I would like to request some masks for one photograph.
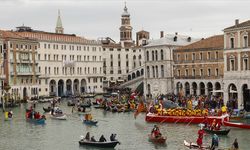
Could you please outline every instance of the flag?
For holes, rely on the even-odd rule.
[[[137,108],[136,113],[135,111],[134,115],[135,120],[136,118],[139,114],[141,112],[144,110],[144,104],[142,100],[138,105]]]

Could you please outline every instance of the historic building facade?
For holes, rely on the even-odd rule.
[[[5,77],[4,70],[4,40],[2,34],[0,36],[0,65],[1,63],[0,70],[0,97],[2,101],[2,96],[4,93],[3,94],[4,90],[4,81]]]
[[[23,27],[18,28],[16,32],[20,36],[29,38],[36,39],[39,43],[37,50],[38,74],[40,74],[38,82],[39,86],[39,96],[43,95],[60,96],[77,94],[85,93],[102,92],[103,90],[102,84],[103,74],[103,59],[101,43],[98,41],[85,39],[85,38],[77,36],[73,34],[64,34],[60,13],[59,13],[55,30],[56,33],[47,32],[32,30],[31,28]]]
[[[105,38],[101,40],[102,44],[103,52],[103,60],[104,82],[104,87],[106,88],[113,87],[117,87],[123,83],[138,77],[142,77],[144,73],[143,66],[144,59],[142,46],[146,44],[150,34],[146,31],[140,31],[136,33],[137,39],[137,44],[133,41],[132,36],[132,27],[130,23],[130,15],[126,6],[125,5],[124,10],[121,16],[120,38],[120,42],[118,43],[109,38]]]
[[[174,76],[175,94],[181,94],[185,96],[194,95],[198,95],[223,94],[223,79],[224,65],[223,56],[224,40],[223,35],[216,35],[218,36],[213,36],[196,42],[186,46],[181,47],[173,51],[174,66],[173,68]]]
[[[2,88],[5,88],[6,86],[10,86],[10,90],[8,92],[12,95],[10,95],[13,99],[17,100],[18,99],[24,99],[28,97],[33,97],[38,96],[38,62],[36,61],[37,55],[37,51],[38,43],[36,40],[28,39],[30,38],[25,38],[19,35],[15,32],[7,31],[0,31],[0,35],[3,39],[2,48],[1,52],[4,52],[4,60],[3,64],[4,68],[4,73],[6,77],[4,81],[4,85],[2,85]],[[1,72],[3,71],[1,67]]]
[[[148,45],[144,46],[144,53],[145,59],[144,57],[145,62],[144,67],[145,71],[144,80],[144,95],[148,97],[148,96],[152,96],[154,97],[160,94],[165,94],[172,93],[174,88],[173,64],[173,50],[181,46],[185,46],[186,45],[194,42],[198,40],[187,36],[178,35],[178,33],[171,35],[173,34],[168,34],[164,36],[163,30],[161,33],[160,39],[148,41]]]
[[[238,100],[238,107],[242,106],[245,110],[250,111],[250,99],[249,101],[250,91],[249,89],[250,85],[250,64],[249,62],[250,50],[249,46],[250,42],[250,20],[240,23],[239,24],[239,20],[235,20],[235,24],[232,26],[224,29],[224,98],[227,100],[234,99]]]

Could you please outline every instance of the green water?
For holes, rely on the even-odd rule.
[[[155,124],[144,122],[145,114],[140,114],[136,120],[134,118],[132,113],[116,113],[106,112],[102,110],[92,108],[92,112],[93,118],[99,120],[98,126],[86,126],[81,121],[82,116],[80,116],[76,113],[71,113],[71,107],[66,106],[66,101],[64,100],[60,106],[67,115],[68,116],[67,120],[52,120],[47,115],[46,125],[35,125],[25,121],[25,105],[13,109],[14,115],[14,119],[11,121],[4,121],[4,116],[2,112],[0,114],[2,117],[0,124],[0,150],[77,150],[90,149],[96,150],[101,148],[83,147],[78,145],[78,141],[80,140],[80,136],[86,134],[86,132],[90,132],[98,140],[102,133],[108,140],[111,133],[117,133],[117,138],[121,143],[121,145],[117,145],[114,149],[121,150],[150,150],[154,149],[181,150],[187,149],[183,146],[183,140],[194,141],[195,143],[197,136],[197,132],[199,128],[197,125],[173,124],[160,124],[160,128],[163,135],[167,137],[167,146],[161,146],[155,145],[148,141],[148,135]],[[237,137],[241,150],[248,150],[250,145],[250,130],[237,129],[233,128],[230,132],[228,136],[220,136],[220,147],[230,147],[235,137]],[[37,104],[36,110],[42,112],[43,112],[42,107],[48,107],[48,102],[43,104]],[[211,143],[211,135],[206,135],[203,142],[206,143]]]

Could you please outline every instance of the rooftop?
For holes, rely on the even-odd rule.
[[[207,48],[216,49],[223,49],[224,45],[224,36],[222,35],[214,35],[216,36],[212,36],[202,40],[196,42],[188,45],[186,46],[181,47],[177,49],[175,50],[177,51],[186,50],[205,49],[209,49]]]
[[[188,37],[190,36],[178,35],[177,33],[175,34],[168,34],[163,37],[159,39],[153,40],[149,40],[148,46],[147,44],[145,47],[159,46],[164,45],[178,46],[182,46],[187,45],[200,40],[201,39],[194,38]]]
[[[238,18],[236,21],[235,19],[235,25],[229,27],[224,29],[225,30],[233,29],[245,27],[250,27],[250,20],[240,23],[239,22]]]

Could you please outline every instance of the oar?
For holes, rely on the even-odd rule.
[[[192,118],[191,120],[186,126],[186,127],[193,121],[194,117],[193,116],[193,120]]]

